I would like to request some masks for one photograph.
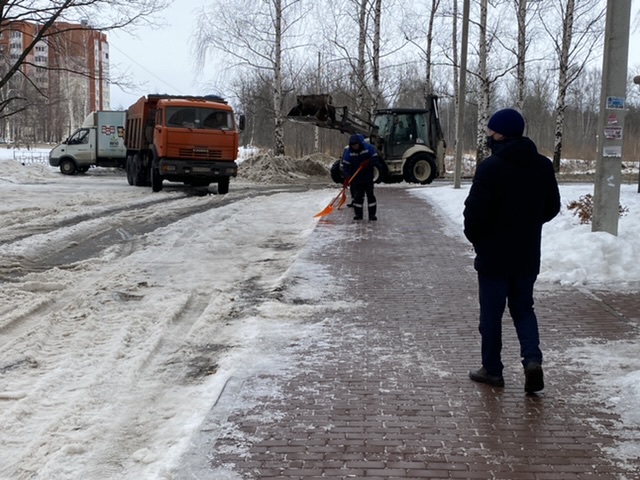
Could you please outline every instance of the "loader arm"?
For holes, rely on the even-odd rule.
[[[332,103],[332,99],[331,95],[325,94],[314,94],[312,95],[300,95],[296,97],[297,101],[297,105],[291,109],[287,116],[289,120],[301,123],[309,123],[318,127],[338,130],[343,133],[354,134],[358,133],[368,136],[372,134],[376,128],[374,124],[355,115],[349,112],[348,107],[335,107]]]

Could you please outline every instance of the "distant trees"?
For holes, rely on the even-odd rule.
[[[459,66],[461,0],[273,0],[260,2],[234,1],[232,9],[227,0],[212,0],[210,15],[201,17],[199,31],[201,52],[224,53],[226,70],[245,112],[250,113],[246,138],[262,146],[270,146],[275,152],[299,155],[319,150],[338,156],[346,140],[339,132],[321,129],[315,136],[312,127],[285,122],[284,115],[294,105],[296,94],[327,93],[333,96],[335,105],[365,114],[375,107],[422,107],[425,94],[431,92],[439,94],[441,116],[448,145],[454,145],[455,112]],[[522,110],[527,120],[528,132],[559,168],[561,155],[595,158],[596,121],[599,105],[599,69],[605,0],[471,0],[466,123],[464,127],[465,145],[474,145],[478,162],[484,158],[484,131],[490,114],[497,109],[510,106]],[[228,91],[229,82],[220,78],[217,84]],[[277,25],[278,11],[282,13],[282,30]],[[631,107],[627,123],[631,124],[635,110]],[[637,101],[630,97],[630,107]]]
[[[548,6],[541,11],[540,19],[548,34],[549,42],[553,45],[557,60],[558,79],[555,112],[555,125],[553,159],[554,169],[559,172],[564,133],[566,101],[569,87],[582,76],[586,68],[595,56],[594,52],[601,50],[605,7],[600,0],[561,0],[556,2],[549,2]],[[560,20],[554,24],[555,18]]]
[[[271,88],[271,102],[261,102],[267,107],[272,119],[273,147],[274,154],[281,155],[285,153],[284,128],[284,97],[292,88],[303,60],[296,58],[297,51],[307,44],[309,38],[304,35],[302,22],[308,12],[308,8],[303,0],[266,0],[259,2],[252,0],[212,0],[209,5],[202,10],[198,24],[196,44],[199,64],[206,61],[210,55],[217,55],[228,68],[233,69],[238,76],[238,80],[233,81],[235,88],[246,93],[249,81],[255,85],[257,81]]]

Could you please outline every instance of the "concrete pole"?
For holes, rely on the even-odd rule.
[[[465,117],[466,81],[468,49],[469,16],[470,4],[470,0],[464,0],[463,9],[461,49],[460,71],[459,78],[458,110],[457,114],[456,127],[455,159],[454,188],[461,188],[461,176],[463,147],[464,121]]]
[[[620,188],[626,93],[631,6],[631,0],[607,0],[606,24],[603,63],[598,138],[598,153],[594,189],[594,206],[592,228],[593,232],[603,231],[617,236],[618,230]]]
[[[640,85],[640,75],[636,76],[635,76],[633,80],[636,85]],[[640,173],[639,171],[638,182],[638,193],[640,193]],[[639,166],[640,168],[640,165]]]

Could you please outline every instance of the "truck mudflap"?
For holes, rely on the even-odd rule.
[[[233,161],[217,161],[213,162],[191,161],[168,159],[161,159],[159,163],[159,172],[162,177],[170,180],[185,181],[196,177],[203,178],[209,178],[212,182],[223,177],[233,177],[237,176],[238,164]]]

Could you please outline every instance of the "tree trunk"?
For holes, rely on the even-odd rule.
[[[358,50],[358,55],[356,69],[356,77],[355,81],[356,85],[356,114],[361,115],[364,111],[364,98],[366,81],[365,77],[366,73],[365,64],[365,52],[367,33],[367,14],[368,0],[361,0],[359,14],[359,27]]]
[[[371,113],[377,109],[378,107],[381,94],[380,87],[380,53],[381,31],[382,0],[376,0],[374,10],[374,30],[373,47],[372,70],[372,78]]]
[[[459,81],[460,75],[459,71],[458,48],[458,10],[457,6],[458,2],[457,0],[453,2],[453,8],[452,17],[453,21],[452,30],[452,74],[454,98],[454,107],[456,123],[455,132],[462,131],[458,129],[457,123],[459,119],[459,106],[460,102],[459,89]],[[456,137],[456,142],[461,142],[462,140]]]
[[[574,20],[575,0],[567,0],[565,8],[563,23],[563,32],[561,48],[559,58],[559,67],[558,94],[556,102],[556,115],[554,139],[553,165],[556,172],[559,172],[562,149],[564,118],[564,114],[566,107],[566,96],[569,82],[568,78],[569,64],[569,54],[571,47]]]
[[[491,82],[489,78],[487,67],[488,44],[487,43],[487,6],[488,0],[481,0],[480,5],[479,38],[479,68],[480,86],[481,90],[479,94],[478,111],[477,138],[476,165],[478,164],[488,156],[489,152],[486,145],[486,127],[488,122],[491,91]]]
[[[516,77],[517,84],[516,103],[516,108],[521,112],[523,111],[526,91],[526,83],[525,68],[527,44],[526,29],[527,0],[517,0],[517,13],[516,11],[518,28],[517,42]]]
[[[283,118],[282,69],[282,0],[273,0],[275,9],[274,30],[274,74],[273,97],[274,119],[274,155],[285,155],[285,150]]]

